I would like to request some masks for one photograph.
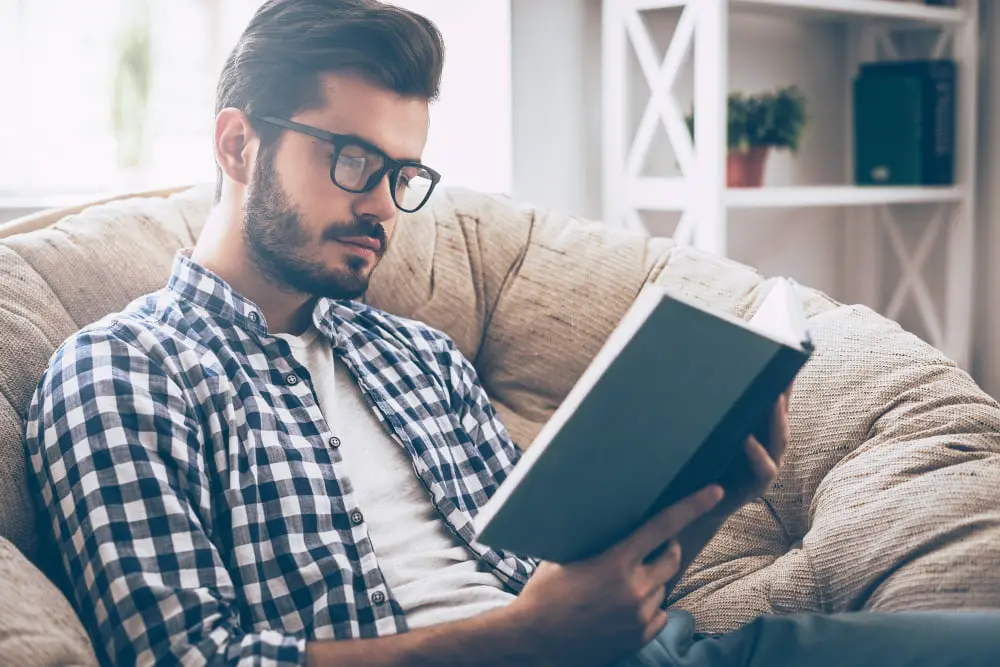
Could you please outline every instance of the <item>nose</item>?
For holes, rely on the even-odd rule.
[[[376,217],[379,221],[385,221],[391,219],[398,213],[392,196],[389,173],[387,173],[372,190],[358,195],[356,202],[354,213],[357,217],[366,216]]]

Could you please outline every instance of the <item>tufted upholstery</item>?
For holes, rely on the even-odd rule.
[[[806,304],[818,351],[799,377],[791,406],[792,444],[779,479],[765,499],[734,515],[677,587],[672,602],[695,613],[702,630],[729,630],[762,613],[816,610],[1000,607],[1000,407],[938,352],[866,308],[842,305],[811,291]],[[454,189],[437,195],[432,205],[401,222],[390,250],[366,298],[381,309],[422,320],[449,333],[473,363],[515,440],[525,447],[576,380],[645,282],[654,281],[684,296],[743,317],[750,316],[766,288],[764,279],[746,266],[677,246],[667,239],[650,239],[499,198]],[[176,249],[194,242],[209,209],[212,188],[200,187],[175,194],[105,203],[46,227],[44,218],[16,228],[34,230],[0,240],[0,554],[0,591],[19,587],[41,617],[51,611],[51,644],[80,642],[79,625],[55,590],[13,547],[35,559],[38,546],[20,442],[21,414],[51,352],[73,330],[163,285]],[[16,664],[87,664],[50,655],[93,655],[81,647],[42,651],[23,641],[13,644],[25,657]],[[20,632],[17,592],[0,600],[0,650],[6,633]]]

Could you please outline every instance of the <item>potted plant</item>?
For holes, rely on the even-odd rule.
[[[727,132],[728,136],[727,173],[727,186],[732,187],[761,187],[767,158],[771,149],[787,149],[793,153],[797,151],[806,120],[805,97],[797,86],[787,86],[774,91],[751,95],[733,93],[728,96]],[[689,113],[687,120],[689,130],[694,133],[694,115]]]

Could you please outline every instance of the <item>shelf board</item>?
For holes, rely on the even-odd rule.
[[[933,187],[830,186],[793,186],[747,189],[730,189],[727,193],[728,207],[745,209],[754,208],[844,207],[901,204],[919,204],[953,202],[960,201],[963,196],[963,189],[957,186]]]
[[[961,186],[897,187],[835,185],[831,186],[798,186],[751,188],[731,188],[726,193],[726,205],[732,209],[761,209],[871,206],[878,205],[947,203],[961,201],[965,193]],[[680,179],[644,178],[633,184],[628,200],[631,205],[643,210],[682,211],[687,207],[690,188]]]
[[[901,27],[925,25],[933,26],[962,24],[970,18],[968,12],[958,7],[931,6],[918,3],[895,0],[731,0],[733,9],[741,11],[762,11],[806,18],[845,21],[859,20],[868,21],[874,20],[895,24]],[[687,4],[688,0],[632,0],[632,7],[641,10],[649,10],[681,7]]]
[[[793,12],[805,18],[820,18],[842,20],[879,20],[905,24],[946,25],[961,24],[967,20],[968,14],[963,8],[925,5],[921,3],[904,2],[897,0],[733,0],[734,6],[744,9],[778,11],[782,13]]]

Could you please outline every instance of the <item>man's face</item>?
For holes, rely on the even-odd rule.
[[[346,192],[333,183],[330,176],[334,145],[312,137],[286,129],[275,144],[259,152],[245,203],[244,235],[253,261],[269,280],[289,291],[328,298],[357,298],[366,290],[371,273],[386,250],[398,217],[387,176],[371,191],[358,194]],[[406,97],[378,88],[355,76],[330,74],[319,77],[326,104],[320,108],[301,112],[288,119],[337,134],[353,135],[379,148],[392,159],[420,160],[426,141],[428,125],[428,101]]]

